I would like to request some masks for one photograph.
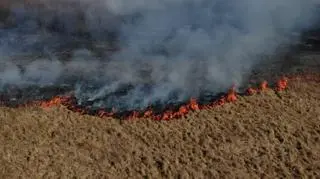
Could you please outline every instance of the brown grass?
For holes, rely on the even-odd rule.
[[[289,90],[278,95],[271,91],[256,96],[242,97],[234,104],[228,104],[213,110],[190,114],[187,118],[165,122],[152,121],[147,119],[135,121],[121,121],[114,119],[103,119],[75,114],[63,108],[55,108],[48,111],[36,108],[24,108],[18,109],[0,108],[0,147],[0,178],[15,178],[19,176],[26,178],[49,177],[61,177],[120,178],[128,177],[139,178],[179,177],[183,178],[192,177],[200,178],[227,177],[253,178],[264,177],[268,178],[281,177],[320,177],[320,83],[302,80],[291,81]]]
[[[272,91],[249,97],[240,97],[236,103],[217,108],[213,110],[190,114],[187,118],[163,122],[159,122],[146,119],[137,121],[121,121],[114,119],[104,119],[76,114],[69,111],[62,107],[45,110],[37,108],[24,108],[16,109],[0,107],[0,178],[38,178],[42,177],[67,178],[75,177],[102,178],[206,178],[215,178],[219,177],[232,178],[273,178],[277,177],[288,178],[295,177],[308,178],[315,178],[320,176],[320,82],[302,80],[291,81],[289,90],[277,95]],[[270,76],[274,76],[273,69],[284,71],[284,67],[293,73],[301,70],[297,68],[287,68],[293,62],[281,60],[281,64],[275,63],[270,69],[260,65],[266,71],[266,76],[258,76],[264,80]],[[11,0],[0,1],[0,26],[7,18]],[[309,60],[308,66],[319,71],[320,62],[318,57]],[[306,64],[305,59],[295,62]],[[299,63],[298,67],[305,68]]]

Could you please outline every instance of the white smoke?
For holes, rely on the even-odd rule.
[[[47,52],[62,44],[67,43],[65,36],[53,35],[35,23],[34,17],[40,18],[45,24],[53,21],[52,13],[39,17],[39,11],[32,11],[25,12],[26,8],[19,6],[12,7],[13,17],[21,18],[19,27],[0,30],[0,39],[1,55],[9,58],[0,59],[0,65],[11,64],[0,71],[0,84],[39,84],[37,85],[66,83],[71,78],[77,79],[75,87],[76,94],[80,101],[93,100],[96,106],[105,107],[125,105],[127,109],[145,107],[157,101],[165,102],[171,99],[182,101],[192,96],[196,97],[204,91],[209,91],[213,93],[224,91],[234,83],[241,84],[253,65],[259,63],[261,55],[272,55],[280,45],[289,44],[296,39],[291,35],[311,26],[319,14],[315,12],[320,1],[285,0],[141,0],[99,0],[95,1],[73,1],[84,14],[84,26],[94,40],[100,40],[105,38],[109,32],[115,32],[117,45],[120,50],[112,55],[97,57],[89,52],[81,53],[74,53],[73,58],[61,62],[50,52],[50,59],[34,59],[27,63],[20,59],[13,63],[12,55],[24,52],[35,53],[39,50]],[[67,33],[76,31],[79,27],[75,12],[63,8],[56,3],[55,13]],[[124,95],[115,97],[111,95],[124,86],[128,86],[128,93]],[[24,72],[20,73],[15,63],[23,63]],[[42,1],[42,3],[53,6],[51,1]],[[171,96],[175,92],[175,99]],[[27,15],[34,18],[26,18]]]

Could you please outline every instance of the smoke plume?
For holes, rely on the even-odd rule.
[[[262,60],[261,56],[273,55],[277,49],[283,45],[289,44],[298,38],[297,34],[313,25],[317,17],[316,9],[319,2],[315,1],[291,0],[134,0],[54,1],[38,1],[28,5],[20,3],[14,3],[10,7],[6,18],[2,18],[2,27],[0,31],[0,89],[4,90],[9,86],[16,86],[20,88],[55,86],[66,86],[72,90],[77,98],[79,104],[91,103],[92,107],[116,108],[128,110],[144,108],[152,104],[161,103],[176,103],[205,94],[215,94],[227,90],[233,84],[241,85],[254,65],[258,64]]]

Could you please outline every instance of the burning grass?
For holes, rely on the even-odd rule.
[[[208,110],[216,107],[221,106],[227,103],[232,103],[237,101],[238,96],[251,95],[255,95],[263,92],[267,90],[272,90],[277,93],[282,91],[286,89],[288,84],[288,78],[284,77],[277,81],[277,82],[272,88],[268,86],[268,82],[263,80],[258,87],[251,87],[246,90],[242,93],[237,93],[235,85],[226,93],[224,93],[215,97],[208,102],[203,102],[198,99],[191,98],[188,102],[176,105],[169,105],[157,111],[157,106],[151,106],[146,109],[142,110],[124,111],[118,112],[116,108],[111,106],[109,109],[99,109],[93,110],[85,106],[81,106],[77,104],[77,99],[72,95],[58,96],[58,95],[48,100],[42,100],[32,101],[28,103],[24,104],[19,104],[18,107],[22,107],[37,106],[43,108],[50,108],[61,105],[74,112],[82,114],[87,114],[97,116],[102,118],[106,117],[110,117],[130,120],[140,118],[151,118],[155,120],[168,120],[185,117],[189,113],[193,111]],[[4,101],[3,104],[7,104]]]
[[[320,149],[319,136],[320,127],[319,122],[320,118],[320,76],[288,77],[288,88],[278,96],[269,88],[259,95],[245,96],[238,95],[236,103],[228,103],[224,106],[189,114],[182,120],[176,120],[155,122],[151,120],[119,120],[115,119],[101,120],[96,117],[74,113],[63,107],[51,107],[46,110],[30,106],[16,109],[4,107],[0,107],[0,121],[3,128],[0,132],[0,145],[4,147],[0,152],[0,178],[64,178],[76,178],[80,177],[97,178],[189,178],[265,178],[316,178],[319,174]]]
[[[258,88],[248,88],[245,93],[239,94],[235,91],[235,86],[231,88],[228,92],[212,100],[208,103],[200,104],[195,98],[191,98],[188,103],[187,103],[172,107],[173,106],[168,106],[163,110],[156,113],[152,107],[145,110],[139,111],[130,111],[119,113],[117,111],[114,107],[111,111],[106,111],[105,109],[101,109],[94,111],[87,110],[85,107],[81,107],[76,105],[76,99],[72,96],[57,96],[47,101],[40,101],[39,105],[44,108],[49,108],[53,106],[61,105],[65,106],[72,111],[81,113],[82,114],[89,114],[96,115],[100,117],[113,117],[126,119],[147,118],[151,118],[155,120],[169,120],[186,116],[189,112],[193,111],[206,110],[214,108],[218,106],[222,106],[226,103],[232,103],[237,101],[237,95],[252,95],[268,90],[268,83],[265,81],[263,81]],[[288,78],[281,78],[277,83],[274,89],[275,92],[279,92],[285,90],[288,84]]]

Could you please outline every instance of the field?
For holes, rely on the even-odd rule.
[[[273,178],[278,177],[287,178],[295,177],[304,178],[308,177],[315,178],[320,176],[320,92],[319,73],[315,73],[312,80],[303,77],[290,80],[288,89],[278,94],[271,90],[258,95],[243,97],[239,97],[237,102],[219,107],[212,110],[192,113],[185,118],[169,121],[154,121],[146,119],[127,121],[121,121],[116,119],[100,118],[73,113],[62,107],[48,109],[30,108],[13,109],[4,107],[0,107],[0,178],[15,178],[19,177],[28,178],[56,177],[69,178],[74,177],[105,178],[190,178],[214,178],[218,177],[233,178]],[[319,71],[319,59],[317,55],[313,60],[303,60],[302,69],[309,63],[310,71]]]
[[[254,82],[265,80],[273,82],[281,75],[295,74],[296,78],[289,80],[289,85],[287,90],[277,93],[270,89],[256,95],[243,97],[239,96],[237,101],[213,109],[194,112],[183,118],[167,121],[155,121],[150,119],[128,120],[122,120],[109,118],[102,118],[74,113],[61,106],[45,109],[36,107],[16,108],[0,107],[0,178],[221,178],[320,178],[320,55],[307,53],[303,58],[282,58],[271,61],[266,59],[265,64],[258,64],[250,78]],[[0,21],[0,27],[6,27],[8,12],[7,8],[10,0],[0,1]],[[307,78],[306,73],[311,74],[311,78]],[[319,52],[319,46],[313,50]]]

